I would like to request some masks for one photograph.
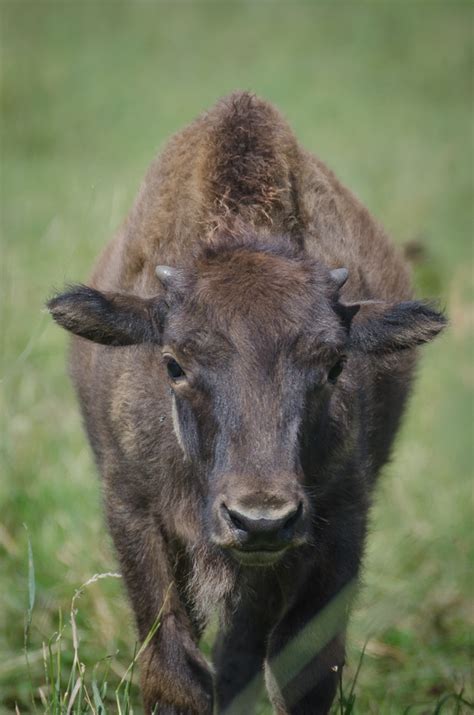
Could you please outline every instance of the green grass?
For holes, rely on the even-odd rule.
[[[47,295],[67,281],[86,280],[94,258],[125,215],[149,161],[168,136],[226,92],[247,87],[275,102],[288,117],[301,141],[327,161],[401,243],[418,241],[424,252],[414,269],[420,295],[440,297],[452,321],[446,334],[425,350],[416,390],[390,466],[381,481],[374,512],[362,587],[352,621],[344,691],[348,699],[364,642],[367,648],[355,687],[354,715],[444,713],[467,712],[469,706],[454,699],[462,690],[465,701],[473,700],[471,639],[473,582],[472,495],[472,237],[472,4],[457,2],[243,2],[59,2],[4,2],[0,4],[2,69],[0,325],[1,396],[0,451],[0,710],[26,712],[44,709],[38,687],[50,704],[56,696],[44,684],[52,680],[63,694],[73,669],[78,674],[69,615],[73,595],[93,574],[115,571],[116,564],[101,517],[100,490],[65,368],[66,338],[41,310]],[[93,581],[80,596],[75,622],[90,695],[94,677],[100,694],[106,671],[107,697],[116,707],[115,690],[134,657],[135,635],[120,580],[110,578]],[[28,528],[35,565],[35,594],[28,633],[29,673],[24,656],[25,624],[33,596],[25,523]],[[137,689],[132,687],[127,701],[140,713]]]

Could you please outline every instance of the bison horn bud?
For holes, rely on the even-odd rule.
[[[338,290],[344,285],[348,278],[349,273],[346,268],[339,268],[330,271],[330,275],[333,282],[335,283]]]
[[[155,270],[156,275],[160,281],[166,288],[170,287],[175,286],[179,279],[179,270],[173,267],[166,266],[162,265],[158,265]]]

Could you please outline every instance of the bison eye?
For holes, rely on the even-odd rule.
[[[332,366],[328,373],[327,379],[330,384],[335,384],[342,371],[344,367],[345,362],[345,358],[342,357]]]
[[[168,357],[166,363],[167,371],[169,376],[172,381],[176,382],[185,377],[185,372],[174,358]]]

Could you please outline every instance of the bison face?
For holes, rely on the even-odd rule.
[[[393,305],[374,301],[346,305],[339,300],[339,290],[348,274],[341,269],[330,272],[327,267],[290,248],[289,241],[272,241],[271,245],[226,240],[205,249],[188,268],[173,269],[161,266],[157,270],[161,291],[155,299],[99,291],[79,286],[51,300],[48,306],[56,321],[75,334],[106,345],[157,344],[162,355],[157,366],[169,383],[174,430],[184,458],[196,465],[196,473],[204,475],[210,538],[246,565],[271,564],[290,548],[306,542],[310,533],[309,492],[318,486],[329,445],[334,444],[341,455],[353,437],[352,408],[361,385],[361,354],[382,355],[411,348],[434,337],[442,329],[444,318],[427,305],[413,301]]]
[[[163,332],[162,353],[172,394],[173,425],[186,459],[207,465],[206,476],[208,498],[207,521],[212,542],[230,551],[244,565],[273,564],[285,551],[306,541],[309,535],[310,513],[301,456],[302,440],[310,425],[316,432],[345,359],[347,332],[333,305],[337,299],[337,285],[327,269],[307,259],[245,246],[225,250],[222,245],[201,255],[190,270],[173,271],[159,266],[157,273],[165,287],[169,308]]]

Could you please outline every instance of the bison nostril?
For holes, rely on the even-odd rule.
[[[292,529],[296,524],[302,515],[303,509],[303,505],[301,501],[297,508],[287,519],[283,525],[283,530],[288,531]]]
[[[231,523],[234,527],[243,532],[247,532],[247,529],[243,521],[236,512],[228,508],[224,502],[222,505],[222,509],[225,515],[227,521]]]

